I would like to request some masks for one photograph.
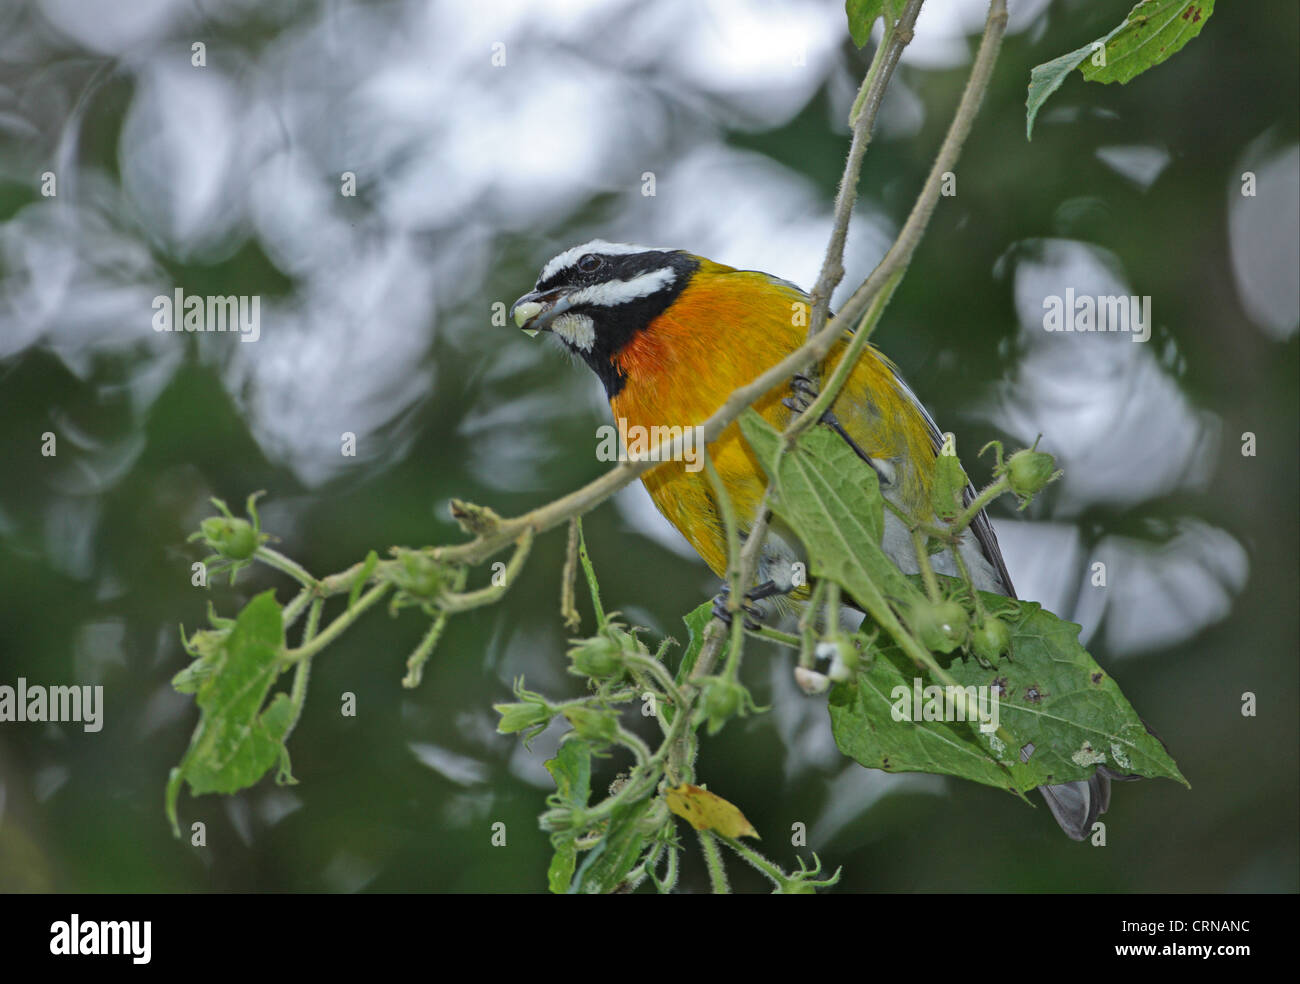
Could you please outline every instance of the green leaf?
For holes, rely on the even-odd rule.
[[[281,610],[271,590],[253,598],[240,613],[228,637],[211,657],[210,670],[196,692],[201,717],[181,764],[171,772],[166,795],[166,810],[175,835],[179,836],[176,806],[182,780],[188,782],[193,795],[211,792],[232,793],[255,784],[278,761],[281,781],[291,781],[283,740],[293,719],[290,698],[281,692],[263,711],[270,689],[282,671],[279,660],[285,648]]]
[[[551,839],[554,852],[550,861],[547,874],[548,890],[554,894],[564,894],[568,892],[576,868],[577,852],[575,837],[557,835]]]
[[[857,47],[862,48],[870,38],[870,34],[875,20],[883,14],[889,23],[897,22],[906,4],[906,0],[846,0],[845,6],[851,37]]]
[[[905,607],[925,600],[923,595],[901,572],[880,546],[884,523],[883,504],[875,472],[831,429],[818,425],[803,435],[795,447],[783,455],[780,451],[782,438],[752,409],[739,418],[743,434],[777,487],[772,509],[793,529],[809,550],[811,571],[815,576],[828,577],[842,585],[856,601],[881,622],[887,622],[889,602]]]
[[[1027,121],[1026,132],[1027,140],[1031,140],[1033,126],[1038,112],[1049,96],[1057,90],[1067,77],[1093,50],[1090,44],[1034,67],[1031,72],[1027,101]],[[1105,38],[1099,40],[1104,42]]]
[[[641,823],[655,801],[652,796],[638,802],[617,807],[610,817],[605,834],[600,841],[588,854],[568,890],[569,894],[608,894],[619,888],[648,845],[649,837]]]
[[[875,651],[874,658],[859,673],[854,683],[837,684],[830,693],[829,704],[833,735],[840,750],[863,766],[890,772],[925,772],[956,776],[994,786],[1012,789],[1014,781],[1007,768],[992,758],[986,747],[981,747],[972,728],[964,723],[937,721],[895,721],[892,712],[900,688],[911,694],[915,678],[930,683],[894,645]]]
[[[365,558],[361,570],[353,583],[349,593],[347,608],[351,609],[355,604],[377,564],[378,558],[376,551],[370,550]]]
[[[705,631],[713,616],[713,603],[710,599],[682,617],[689,634],[689,642],[680,662],[674,681],[680,685],[688,678],[694,667],[703,645]],[[667,720],[671,724],[671,717]]]
[[[1061,620],[1034,603],[1021,601],[1018,614],[1002,614],[1012,633],[1011,653],[987,668],[974,658],[954,659],[947,670],[969,696],[986,698],[982,709],[999,728],[996,733],[964,721],[895,720],[894,708],[914,718],[924,716],[926,706],[964,718],[961,702],[946,705],[943,688],[922,693],[921,712],[916,711],[916,687],[938,686],[911,664],[895,645],[879,649],[854,682],[835,686],[829,698],[833,732],[840,750],[865,766],[892,772],[911,771],[952,775],[1021,793],[1040,785],[1085,779],[1102,763],[1120,772],[1187,782],[1159,740],[1150,734],[1113,679],[1100,668],[1078,641],[1079,626]],[[1001,595],[980,593],[989,609],[1009,604]],[[1000,694],[994,710],[993,694]]]
[[[1145,71],[1165,61],[1200,33],[1206,21],[1213,13],[1215,0],[1146,0],[1134,7],[1123,24],[1106,37],[1104,66],[1085,64],[1081,71],[1085,79],[1102,83],[1117,82],[1123,84]]]
[[[956,518],[962,510],[964,501],[963,497],[969,482],[956,453],[941,453],[936,458],[934,474],[932,478],[931,503],[936,515],[943,519],[950,521]]]
[[[1109,33],[1093,42],[1032,69],[1027,102],[1027,139],[1031,139],[1034,121],[1040,108],[1071,72],[1087,60],[1081,71],[1086,80],[1105,83],[1114,82],[1126,83],[1139,74],[1165,61],[1199,33],[1213,12],[1215,0],[1142,0],[1129,13],[1125,20]]]
[[[896,615],[929,605],[914,579],[904,575],[881,548],[882,504],[875,474],[837,434],[825,427],[812,428],[791,450],[781,455],[782,437],[752,410],[740,419],[741,430],[775,485],[773,510],[799,536],[808,552],[812,574],[837,581],[885,632],[879,636],[885,643],[865,655],[855,681],[837,686],[830,697],[833,730],[840,749],[866,766],[893,771],[921,771],[952,775],[1019,792],[1044,784],[1086,778],[1102,761],[1122,772],[1184,780],[1159,741],[1149,734],[1116,685],[1077,642],[1078,629],[1033,604],[982,593],[984,609],[1001,614],[1011,630],[1011,652],[992,666],[957,655],[944,671],[910,635]],[[939,686],[945,672],[954,688],[987,687],[985,711],[992,717],[993,687],[1004,689],[987,732],[969,718],[964,697],[945,710],[950,720],[895,718],[894,707],[916,687]],[[942,579],[951,597],[965,587],[953,579]]]
[[[555,758],[545,763],[557,786],[556,797],[565,804],[579,810],[586,808],[590,794],[591,764],[591,749],[586,743],[569,739],[560,745]],[[551,893],[562,894],[568,891],[576,868],[577,849],[575,833],[569,831],[554,834],[552,841],[554,852],[548,870],[548,886]]]
[[[591,749],[586,743],[569,739],[560,744],[555,757],[544,764],[556,783],[558,797],[564,804],[580,809],[586,808],[590,795],[591,767]]]

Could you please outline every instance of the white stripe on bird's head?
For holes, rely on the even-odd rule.
[[[624,243],[614,243],[599,239],[595,239],[586,243],[572,247],[555,256],[545,264],[538,279],[539,284],[549,280],[562,271],[574,266],[581,257],[588,254],[610,256],[629,255],[646,252],[671,252],[653,247]]]
[[[586,305],[610,306],[628,303],[654,294],[676,280],[676,271],[670,267],[663,267],[626,280],[611,280],[574,291],[567,298],[570,306]]]

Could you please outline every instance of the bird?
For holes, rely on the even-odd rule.
[[[807,339],[811,297],[795,284],[763,272],[733,268],[686,251],[594,240],[563,250],[544,264],[532,290],[517,299],[508,312],[518,328],[531,336],[548,332],[595,373],[603,386],[614,417],[627,429],[694,425],[713,415],[731,393],[800,347]],[[943,434],[896,367],[879,349],[868,343],[825,420],[876,471],[882,495],[919,522],[935,522],[930,490]],[[683,461],[666,461],[643,473],[642,480],[657,509],[681,533],[715,574],[725,579],[728,559],[724,522],[707,475]],[[745,535],[766,489],[767,477],[733,421],[708,448]],[[1072,840],[1083,840],[1110,804],[1110,780],[1130,778],[1100,765],[1089,779],[1039,787],[1058,825]],[[957,547],[977,588],[1015,598],[1016,594],[990,520],[982,510],[963,534]],[[746,603],[789,594],[795,587],[794,564],[805,556],[797,538],[774,517]],[[887,509],[881,546],[905,574],[919,570],[910,531]],[[774,427],[782,431],[801,406],[782,383],[752,405]],[[839,362],[851,333],[847,330],[819,368],[823,377]],[[948,551],[931,558],[937,573],[958,574]]]

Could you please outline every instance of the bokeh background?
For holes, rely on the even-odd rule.
[[[106,726],[0,723],[0,891],[542,891],[549,850],[538,826],[557,729],[526,749],[493,729],[514,677],[555,696],[576,694],[557,610],[563,531],[545,536],[504,603],[454,619],[418,691],[402,690],[403,661],[426,627],[422,616],[373,614],[317,659],[305,713],[290,743],[298,786],[181,800],[182,823],[206,822],[206,848],[171,839],[162,810],[166,774],[186,749],[197,711],[168,681],[187,662],[177,634],[271,586],[287,601],[290,583],[262,569],[204,591],[190,586],[191,533],[215,494],[235,504],[264,488],[263,522],[283,550],[319,575],[346,567],[374,548],[458,541],[446,504],[454,495],[517,514],[596,477],[595,428],[609,416],[592,374],[492,319],[558,250],[593,237],[675,246],[810,285],[819,267],[847,139],[846,115],[871,51],[853,48],[835,0],[440,2],[418,0],[8,0],[0,10],[0,683],[103,685]],[[732,723],[703,749],[702,778],[745,810],[774,860],[792,865],[791,823],[807,824],[810,849],[845,871],[839,891],[1294,891],[1298,889],[1297,363],[1300,167],[1295,3],[1221,3],[1202,35],[1168,63],[1122,88],[1067,80],[1025,142],[1024,99],[1030,68],[1107,32],[1131,0],[1014,0],[1005,50],[956,179],[876,337],[984,480],[973,451],[993,437],[1025,445],[1041,432],[1067,476],[1023,515],[1000,503],[994,518],[1019,591],[1083,625],[1086,642],[1168,744],[1193,787],[1150,781],[1117,788],[1104,849],[1067,842],[1046,811],[969,782],[864,771],[834,751],[824,704],[794,690],[789,653],[753,644],[744,677],[771,712]],[[880,117],[850,238],[847,280],[862,279],[907,214],[959,96],[986,4],[980,0],[930,0]],[[679,619],[717,586],[636,486],[590,515],[586,527],[607,603],[656,633],[685,637]],[[1047,334],[1040,328],[1044,295],[1078,293],[1151,295],[1154,337]],[[152,332],[152,298],[174,292],[260,296],[261,340]],[[757,875],[735,867],[737,888],[762,889]],[[507,822],[507,847],[489,845],[493,822]],[[40,455],[43,432],[58,434],[57,457]],[[342,432],[357,434],[357,456],[340,455]],[[357,717],[340,715],[342,693],[357,695]],[[1088,577],[1096,560],[1108,565],[1104,590]],[[691,856],[682,887],[705,885]],[[1245,692],[1257,695],[1258,716],[1241,715]]]

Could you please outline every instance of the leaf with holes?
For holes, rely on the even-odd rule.
[[[982,593],[983,609],[999,613],[1011,632],[1010,650],[993,664],[959,652],[943,670],[936,662],[922,668],[899,645],[910,641],[895,612],[926,603],[925,595],[881,548],[882,504],[875,472],[830,428],[815,427],[783,454],[781,436],[753,411],[741,417],[741,430],[774,484],[773,509],[803,541],[814,576],[833,579],[882,628],[855,679],[835,687],[830,698],[833,731],[840,749],[864,765],[889,771],[915,771],[948,774],[1021,793],[1038,785],[1087,778],[1100,763],[1126,773],[1185,781],[1157,738],[1150,734],[1117,686],[1078,642],[1079,626],[1064,622],[1035,604]],[[949,598],[967,590],[958,581],[944,577],[940,583]]]
[[[853,682],[836,685],[829,698],[833,732],[840,750],[862,764],[892,772],[913,771],[953,775],[1016,792],[1089,777],[1100,763],[1121,773],[1186,782],[1160,740],[1150,733],[1112,678],[1099,667],[1078,641],[1079,626],[1061,620],[1032,602],[1017,602],[1015,614],[1006,614],[1007,598],[981,593],[986,607],[1002,605],[1012,638],[1010,653],[987,667],[972,656],[954,659],[947,669],[964,693],[961,698],[918,672],[895,646],[881,647]],[[964,721],[963,706],[974,706],[983,717],[973,722]],[[958,720],[924,720],[927,715]]]

